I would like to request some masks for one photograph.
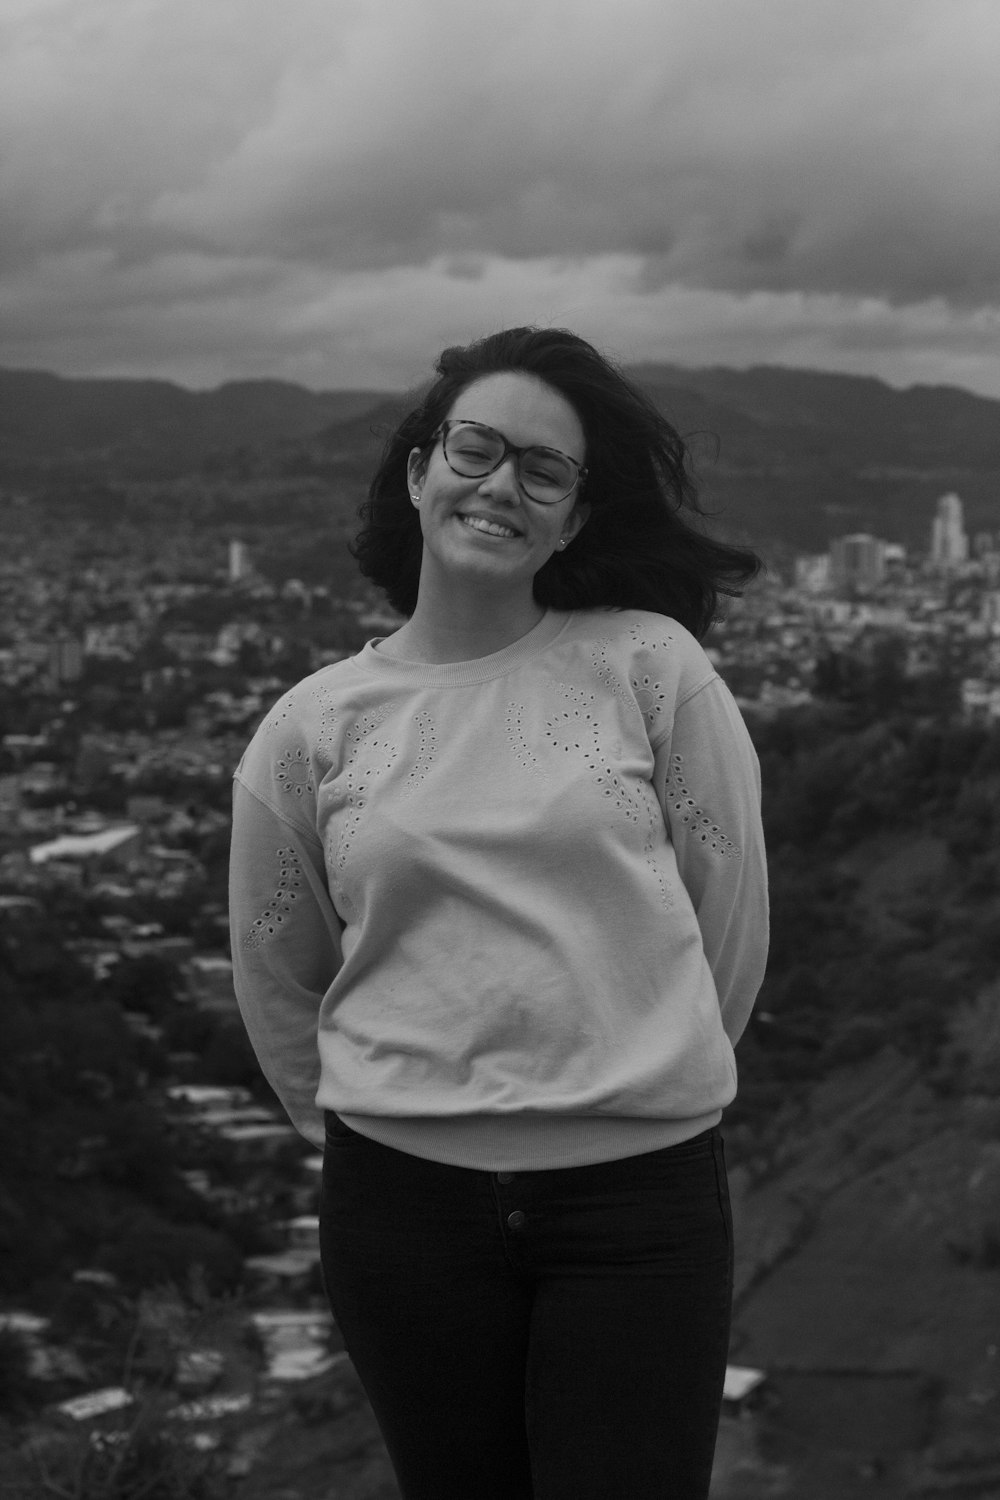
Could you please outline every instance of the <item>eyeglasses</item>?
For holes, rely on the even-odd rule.
[[[572,458],[558,450],[542,446],[516,447],[497,430],[476,422],[460,420],[445,420],[434,434],[434,439],[441,436],[444,458],[453,472],[465,478],[483,478],[497,470],[510,454],[514,456],[518,484],[529,498],[543,505],[555,504],[566,498],[586,478],[587,470]]]

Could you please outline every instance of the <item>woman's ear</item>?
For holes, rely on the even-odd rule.
[[[591,507],[587,501],[577,501],[572,511],[566,520],[562,528],[562,539],[567,544],[576,536],[590,515]]]
[[[415,447],[410,452],[407,462],[407,482],[411,499],[414,504],[418,504],[426,470],[426,456],[422,449]]]

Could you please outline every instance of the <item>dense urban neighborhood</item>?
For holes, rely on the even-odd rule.
[[[1,501],[13,524],[0,576],[0,928],[7,1006],[3,1106],[16,1145],[0,1243],[0,1380],[21,1425],[4,1461],[12,1494],[54,1493],[66,1466],[157,1462],[178,1479],[163,1495],[307,1495],[282,1469],[294,1426],[296,1459],[324,1464],[337,1443],[344,1499],[396,1494],[373,1422],[322,1298],[316,1220],[321,1161],[287,1123],[260,1076],[235,1012],[225,896],[231,774],[258,721],[291,681],[349,655],[398,622],[374,595],[301,578],[268,576],[260,546],[237,528],[180,536],[145,552],[140,538],[32,535],[32,500],[11,491]],[[706,648],[743,707],[767,769],[789,718],[876,745],[881,723],[944,727],[979,765],[1000,731],[1000,531],[966,534],[961,498],[949,492],[928,512],[923,552],[866,533],[836,537],[825,554],[784,554],[714,628]],[[777,907],[788,915],[747,1062],[746,1101],[733,1118],[734,1154],[751,1184],[781,1164],[785,1147],[762,1121],[831,1062],[868,1066],[888,1037],[861,997],[834,1050],[807,1033],[824,999],[782,952],[797,919],[803,881],[775,868]],[[756,1363],[752,1339],[730,1368],[717,1490],[720,1497],[779,1494],[780,1463],[762,1457],[752,1414],[781,1375]],[[982,828],[968,858],[979,859],[981,952],[963,978],[972,1010],[996,972],[996,862]],[[954,1250],[970,1274],[996,1276],[1000,1223],[989,1210]],[[914,1087],[915,1070],[957,1045],[923,1018],[904,1047],[900,1088]],[[852,942],[848,917],[829,954],[829,985]],[[917,1377],[905,1398],[908,1413],[931,1399]],[[826,878],[824,903],[844,914],[846,896]],[[981,1403],[991,1411],[1000,1400],[1000,1369]],[[748,1289],[771,1262],[763,1254],[746,1272]],[[883,1463],[851,1453],[854,1475]],[[809,830],[783,829],[790,850]],[[906,759],[908,728],[892,751]]]

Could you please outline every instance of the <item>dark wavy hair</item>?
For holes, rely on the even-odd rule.
[[[412,449],[429,450],[436,431],[464,389],[485,376],[506,372],[529,374],[560,393],[577,414],[585,433],[587,474],[583,495],[591,507],[588,519],[566,551],[554,553],[534,577],[534,596],[539,604],[563,610],[609,607],[645,609],[674,617],[700,638],[716,618],[721,595],[737,596],[761,568],[761,560],[749,550],[712,539],[705,532],[684,441],[648,397],[590,344],[567,330],[521,327],[494,333],[470,345],[445,349],[436,364],[437,378],[389,438],[360,512],[362,527],[350,548],[364,576],[384,590],[392,607],[408,617],[416,607],[422,552],[420,519],[409,498],[406,463]]]

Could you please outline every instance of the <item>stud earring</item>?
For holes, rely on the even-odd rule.
[[[418,493],[411,493],[410,498],[414,505],[419,505],[420,501],[420,497]]]
[[[567,546],[568,539],[564,538],[560,538],[557,546],[561,549]]]

